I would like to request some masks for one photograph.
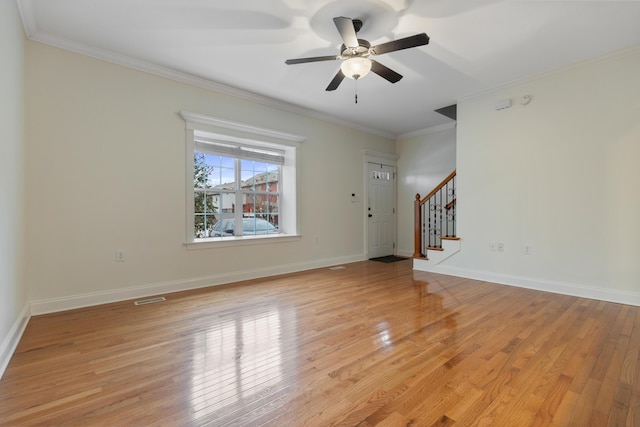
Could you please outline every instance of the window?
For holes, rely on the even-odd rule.
[[[296,176],[297,150],[302,138],[296,136],[181,112],[187,124],[187,242],[200,243],[294,236],[298,234]]]
[[[194,234],[197,238],[279,234],[279,217],[281,174],[281,167],[284,163],[284,151],[276,148],[255,147],[236,143],[221,142],[207,137],[203,132],[194,132],[194,139]]]
[[[390,172],[379,171],[375,170],[376,171],[372,171],[372,179],[375,180],[384,180],[389,181],[391,178]]]

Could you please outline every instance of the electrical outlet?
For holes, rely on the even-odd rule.
[[[125,255],[124,250],[120,249],[117,250],[115,255],[116,259],[117,262],[121,262],[125,261]]]
[[[492,242],[492,243],[489,244],[489,250],[493,252],[495,252],[497,249],[497,244]]]
[[[497,251],[500,252],[504,252],[504,243],[497,243]]]
[[[530,244],[524,244],[522,248],[522,253],[525,254],[529,255],[532,254],[532,245]]]

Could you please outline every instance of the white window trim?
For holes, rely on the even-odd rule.
[[[220,119],[181,110],[180,115],[185,122],[185,151],[186,211],[185,244],[188,249],[198,249],[215,248],[244,245],[266,244],[300,239],[299,224],[299,174],[299,147],[306,139],[305,137]],[[236,236],[232,238],[211,238],[195,240],[193,232],[194,228],[194,217],[193,212],[194,200],[193,181],[192,177],[194,172],[193,158],[194,148],[194,134],[196,130],[203,131],[223,140],[230,140],[249,145],[272,145],[282,148],[295,156],[295,168],[283,167],[283,177],[284,187],[281,193],[286,195],[282,201],[282,208],[283,232],[276,235],[264,235]],[[295,192],[287,192],[287,182],[296,182]]]

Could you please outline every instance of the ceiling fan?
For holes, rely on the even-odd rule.
[[[326,91],[336,90],[345,77],[357,80],[363,77],[371,71],[392,83],[398,82],[403,76],[369,57],[429,44],[429,35],[423,33],[373,46],[366,40],[357,38],[357,34],[363,24],[362,20],[336,16],[333,20],[343,41],[339,55],[334,55],[291,59],[284,61],[288,65],[333,60],[343,60],[340,69],[327,87]]]

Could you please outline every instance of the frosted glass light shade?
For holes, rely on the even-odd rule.
[[[349,78],[356,80],[365,76],[370,72],[371,68],[371,62],[369,59],[361,57],[355,57],[343,61],[341,65],[341,69],[344,75]]]

